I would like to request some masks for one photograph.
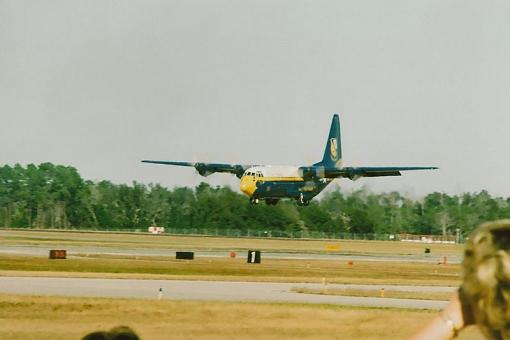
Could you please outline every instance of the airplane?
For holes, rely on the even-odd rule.
[[[269,205],[275,205],[282,199],[294,199],[299,206],[308,206],[311,200],[329,185],[336,178],[347,178],[354,181],[362,177],[401,176],[401,171],[420,170],[433,170],[438,168],[433,166],[423,167],[342,167],[342,153],[339,115],[334,113],[322,160],[312,165],[298,166],[252,165],[235,164],[192,162],[147,160],[141,160],[145,163],[194,167],[201,176],[208,176],[214,173],[231,173],[240,178],[240,190],[249,197],[251,204],[257,204],[263,200]]]

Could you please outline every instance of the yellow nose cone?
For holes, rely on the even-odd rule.
[[[241,178],[240,185],[240,190],[247,195],[247,196],[252,197],[256,189],[256,184],[255,177],[251,176],[244,176]]]

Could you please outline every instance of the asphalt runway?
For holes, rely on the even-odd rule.
[[[372,307],[383,307],[425,309],[441,309],[446,305],[447,301],[382,298],[351,297],[296,293],[291,289],[301,287],[320,289],[325,286],[318,284],[246,282],[220,281],[155,280],[109,279],[22,277],[0,277],[0,293],[7,294],[93,297],[139,298],[152,299],[157,299],[159,290],[162,289],[164,299],[183,300],[214,301],[310,303],[315,304],[329,304]],[[379,290],[383,288],[387,291],[393,290],[427,292],[454,292],[455,287],[419,286],[363,285],[351,285],[329,284],[327,288],[343,288]]]
[[[382,261],[432,263],[436,263],[443,260],[439,256],[431,254],[411,254],[407,255],[375,254],[325,254],[317,253],[263,252],[263,257],[273,259],[304,259],[333,260],[346,261],[350,260],[355,261]],[[130,248],[124,247],[120,248],[109,246],[102,247],[92,246],[65,246],[69,258],[75,255],[105,255],[128,256],[175,256],[175,251],[182,251],[182,249],[158,248],[140,248],[134,247]],[[42,256],[47,257],[50,249],[56,248],[45,245],[2,245],[0,248],[0,253],[16,255],[37,256]],[[229,255],[229,251],[219,250],[217,251],[195,251],[195,257],[220,257],[227,258]],[[452,264],[460,263],[461,259],[457,256],[448,256],[448,262]]]

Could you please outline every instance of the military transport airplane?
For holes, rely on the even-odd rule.
[[[342,167],[342,154],[340,134],[340,123],[338,114],[334,114],[332,121],[323,159],[319,162],[309,166],[287,166],[253,165],[191,162],[145,160],[141,162],[169,165],[194,167],[200,175],[207,176],[215,172],[235,174],[240,180],[240,190],[248,196],[253,204],[257,204],[261,200],[265,200],[266,204],[273,205],[283,198],[295,199],[298,205],[308,205],[311,199],[317,195],[336,178],[347,178],[354,180],[364,177],[395,176],[401,176],[401,171],[416,170],[426,170],[439,169],[435,167]]]

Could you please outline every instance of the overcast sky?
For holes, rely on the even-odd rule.
[[[192,169],[141,164],[140,159],[207,161],[261,164],[306,165],[321,160],[333,112],[340,113],[344,166],[439,166],[441,170],[407,173],[400,177],[339,181],[342,190],[348,191],[366,186],[375,191],[399,190],[415,197],[439,190],[450,194],[487,190],[494,195],[510,196],[509,174],[510,164],[510,3],[506,1],[296,1],[188,1],[84,1],[0,1],[0,165],[52,163],[75,166],[84,178],[94,180],[109,179],[116,183],[160,183],[167,186],[194,186],[204,179]],[[212,185],[230,184],[238,191],[238,180],[232,175],[214,174],[205,180]]]

